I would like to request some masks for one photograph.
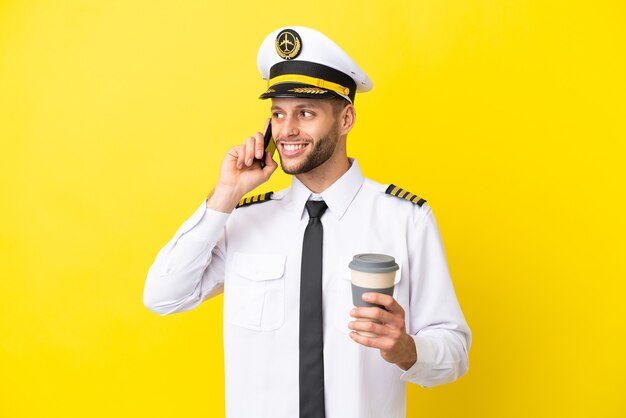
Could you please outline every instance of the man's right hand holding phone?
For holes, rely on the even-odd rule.
[[[207,208],[226,213],[230,213],[245,195],[268,180],[278,166],[271,154],[265,152],[264,133],[257,132],[242,144],[231,148],[226,155],[221,166],[219,180],[207,199]],[[263,169],[259,161],[262,157],[265,164]],[[267,120],[265,130],[267,130],[271,120]]]

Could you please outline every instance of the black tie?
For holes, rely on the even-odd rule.
[[[304,233],[301,269],[300,304],[299,362],[300,412],[300,418],[325,418],[324,399],[324,375],[323,342],[322,293],[322,262],[323,240],[323,227],[320,219],[327,207],[325,201],[307,201],[306,206],[309,216],[309,221]]]

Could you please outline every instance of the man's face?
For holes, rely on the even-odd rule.
[[[332,157],[339,141],[339,122],[329,101],[321,99],[287,98],[273,98],[272,103],[272,130],[279,153],[283,171],[293,175],[306,173],[321,165]]]

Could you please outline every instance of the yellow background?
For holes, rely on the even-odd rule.
[[[339,43],[376,82],[373,92],[357,97],[358,124],[349,138],[349,150],[370,178],[395,183],[426,198],[437,213],[461,305],[474,333],[469,374],[454,384],[430,389],[409,386],[408,417],[626,417],[625,243],[626,5],[623,1],[436,0],[279,2],[106,0],[23,1],[0,1],[1,274],[0,287],[0,417],[223,417],[223,365],[221,331],[221,296],[190,313],[161,318],[143,307],[141,297],[146,272],[156,254],[203,199],[217,178],[218,166],[226,149],[262,127],[269,103],[255,99],[265,88],[256,68],[256,51],[265,34],[285,24],[316,27]],[[289,177],[279,173],[260,192],[286,187]]]

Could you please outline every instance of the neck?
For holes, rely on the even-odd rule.
[[[329,187],[343,175],[348,171],[351,165],[348,159],[345,146],[345,140],[341,144],[330,159],[314,169],[308,172],[296,175],[297,178],[310,190],[314,193],[321,193]]]

